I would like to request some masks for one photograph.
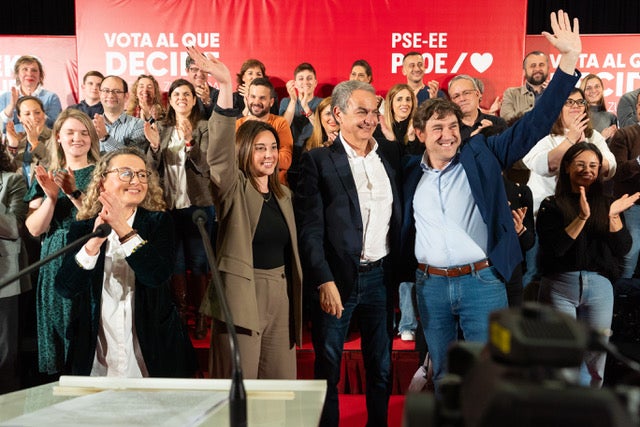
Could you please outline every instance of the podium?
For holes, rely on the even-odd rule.
[[[130,399],[131,405],[120,405],[120,413],[113,413],[114,417],[120,416],[124,422],[113,421],[120,425],[141,425],[133,419],[143,410],[149,410],[144,398],[154,392],[164,396],[166,404],[162,409],[172,416],[159,419],[144,418],[151,425],[178,425],[225,426],[229,425],[228,392],[231,384],[230,380],[204,379],[120,378],[61,376],[60,381],[14,392],[0,396],[0,425],[57,425],[65,418],[55,418],[66,412],[66,417],[72,416],[75,425],[87,425],[93,423],[101,410],[123,397]],[[244,380],[247,393],[248,426],[281,427],[318,426],[326,391],[326,382],[319,380]],[[208,398],[208,402],[184,406],[185,399],[192,396]],[[202,404],[209,404],[212,400],[217,402],[204,410]],[[197,420],[184,421],[189,415]],[[87,413],[87,404],[91,408],[93,413]],[[140,409],[133,409],[137,401]]]

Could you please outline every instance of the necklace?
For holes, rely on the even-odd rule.
[[[264,203],[268,203],[271,199],[272,197],[272,193],[270,191],[266,194],[264,193],[260,193],[262,194]]]

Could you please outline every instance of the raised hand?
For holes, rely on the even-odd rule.
[[[520,234],[523,230],[524,226],[523,223],[527,210],[527,206],[516,209],[512,209],[512,215],[514,223],[515,230],[517,234]]]
[[[107,134],[108,133],[106,127],[105,121],[103,116],[99,114],[95,114],[93,120],[92,120],[97,132],[99,139],[103,139]]]
[[[177,124],[176,123],[176,127],[178,131],[178,135],[187,142],[189,142],[192,140],[193,136],[192,137],[193,129],[190,120],[186,120],[182,119],[184,120],[179,120]]]
[[[295,81],[293,80],[288,80],[286,84],[286,88],[288,93],[291,100],[290,102],[294,102],[298,99],[298,94],[295,85]]]
[[[12,122],[11,120],[7,122],[6,127],[6,135],[7,139],[8,147],[13,148],[17,148],[19,144],[19,140],[20,140],[19,136],[15,129],[15,125],[13,121]]]
[[[92,238],[88,240],[84,247],[88,254],[93,256],[97,255],[99,251],[101,246],[108,237],[108,236],[102,237],[104,238],[96,237]],[[95,231],[99,225],[105,223],[103,219],[99,216],[95,219],[93,231]]]
[[[579,31],[579,23],[577,18],[573,18],[573,29],[568,14],[560,10],[556,13],[552,12],[550,16],[551,26],[553,34],[545,31],[542,33],[552,46],[554,46],[562,55],[559,67],[566,73],[573,74],[578,57],[582,50],[581,41]]]
[[[439,82],[436,80],[431,80],[427,83],[430,100],[431,99],[433,99],[437,98],[439,87]]]
[[[229,84],[231,83],[231,74],[225,64],[210,54],[204,54],[196,46],[187,47],[187,51],[198,67],[203,71],[212,75],[220,85]]]

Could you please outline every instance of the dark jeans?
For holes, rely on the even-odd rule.
[[[337,388],[340,378],[340,367],[344,343],[352,316],[356,315],[361,336],[363,358],[366,374],[366,402],[368,417],[367,426],[386,426],[389,396],[390,396],[392,315],[388,288],[385,284],[383,267],[378,267],[368,272],[359,274],[351,295],[347,301],[343,301],[344,311],[340,319],[325,313],[320,307],[319,301],[313,301],[312,337],[315,354],[315,379],[327,379],[327,393],[321,419],[320,426],[328,426],[337,427],[339,422],[338,392]]]

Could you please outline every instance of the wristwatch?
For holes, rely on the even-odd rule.
[[[77,189],[68,195],[71,199],[76,200],[77,200],[81,197],[83,193],[78,189]]]

